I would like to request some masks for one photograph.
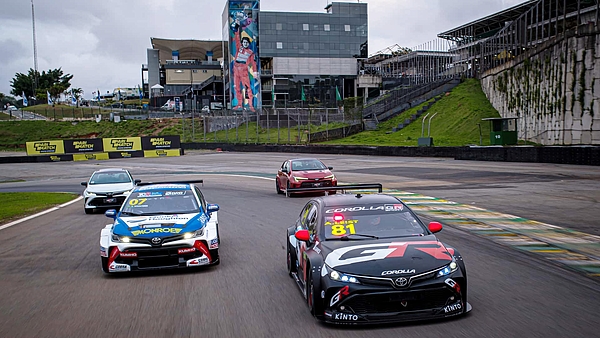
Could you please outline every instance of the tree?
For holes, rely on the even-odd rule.
[[[46,95],[46,91],[50,92],[54,98],[71,86],[70,82],[74,75],[64,74],[61,68],[57,69],[51,69],[47,72],[37,73],[38,83],[36,93],[33,93],[33,90],[36,73],[33,69],[29,69],[28,74],[17,73],[11,81],[11,94],[17,96],[21,96],[24,91],[25,96],[29,98],[34,97],[42,102],[45,102]],[[63,88],[62,91],[58,89]]]

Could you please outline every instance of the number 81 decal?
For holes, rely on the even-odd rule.
[[[359,221],[355,220],[342,220],[344,221],[335,222],[331,222],[329,221],[325,222],[325,226],[331,226],[331,234],[335,236],[342,236],[348,234],[356,234],[354,225]]]

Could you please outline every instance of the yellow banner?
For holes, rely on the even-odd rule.
[[[144,151],[144,157],[165,157],[180,156],[180,149],[164,149],[162,150],[148,150]]]
[[[54,140],[52,141],[44,141],[26,142],[27,154],[30,155],[47,155],[64,154],[64,144],[62,140]]]
[[[82,154],[73,154],[73,160],[76,161],[97,160],[106,160],[110,159],[108,153],[84,153]]]
[[[104,151],[129,151],[142,150],[142,143],[140,137],[127,137],[123,138],[103,138],[103,147]]]

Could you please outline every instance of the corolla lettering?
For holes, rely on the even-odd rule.
[[[385,210],[383,206],[371,206],[367,207],[363,206],[358,206],[354,207],[349,207],[343,208],[329,209],[324,212],[327,213],[336,213],[349,212],[364,211]]]
[[[398,270],[387,270],[382,272],[381,275],[383,276],[388,275],[403,274],[407,274],[414,273],[417,271],[414,269],[400,269]]]

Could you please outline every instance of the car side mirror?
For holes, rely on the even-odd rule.
[[[220,209],[219,205],[215,204],[208,204],[207,207],[207,213],[210,214],[210,213],[218,211]]]
[[[135,179],[134,182],[135,186],[136,185],[142,182],[142,180],[140,179]]]
[[[333,167],[329,166],[331,167],[328,167],[329,170],[333,170]]]
[[[117,213],[115,209],[110,209],[105,212],[105,216],[113,219],[117,219],[116,218]]]
[[[442,229],[443,228],[441,223],[433,221],[429,223],[428,227],[431,232],[434,233],[440,232]]]
[[[296,231],[295,236],[296,239],[300,241],[308,242],[310,239],[310,234],[308,230],[302,229],[304,230],[300,230]]]
[[[86,186],[87,188],[88,183],[86,182],[81,182],[81,183],[82,186]]]

